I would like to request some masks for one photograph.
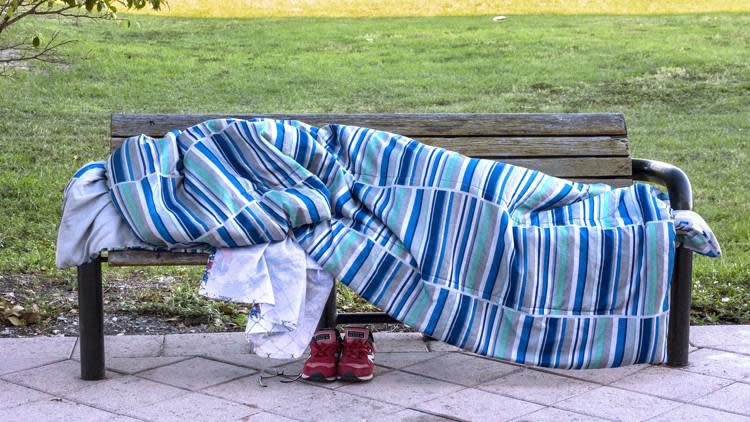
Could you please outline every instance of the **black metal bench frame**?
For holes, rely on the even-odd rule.
[[[107,257],[99,257],[91,262],[77,267],[79,314],[81,378],[85,380],[98,380],[105,377],[104,331],[102,277],[102,263],[107,262]],[[667,340],[667,365],[675,367],[685,367],[688,363],[692,278],[692,252],[682,247],[677,247],[676,251],[670,297],[671,302]],[[689,180],[684,172],[675,166],[663,162],[633,158],[632,163],[632,180],[645,181],[661,185],[667,188],[672,208],[676,210],[692,210],[692,190]],[[321,325],[330,327],[340,324],[390,323],[398,322],[385,313],[338,313],[336,306],[336,291],[334,286],[321,319]]]

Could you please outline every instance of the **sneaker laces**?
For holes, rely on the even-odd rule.
[[[346,343],[344,349],[344,356],[350,359],[363,359],[367,357],[371,350],[370,345],[365,341],[353,341],[349,343]]]
[[[274,374],[264,369],[265,370],[261,371],[257,379],[258,383],[261,387],[267,387],[269,386],[262,381],[273,378],[278,377],[283,378],[279,381],[282,383],[290,383],[299,380],[301,377],[301,372],[297,374],[286,374],[283,369],[282,371],[277,370]]]
[[[311,357],[323,357],[328,356],[337,352],[339,348],[338,342],[320,343],[314,340],[311,344]]]

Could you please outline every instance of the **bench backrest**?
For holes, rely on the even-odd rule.
[[[493,159],[534,169],[556,176],[579,181],[608,183],[618,187],[632,184],[632,166],[629,154],[626,125],[622,114],[616,113],[555,114],[549,113],[530,113],[526,114],[311,114],[157,115],[113,114],[111,128],[111,149],[115,148],[127,137],[143,134],[158,137],[173,129],[182,129],[212,118],[232,117],[246,119],[256,117],[300,120],[317,127],[329,123],[347,124],[383,130],[407,136],[428,144],[438,146],[473,157]]]

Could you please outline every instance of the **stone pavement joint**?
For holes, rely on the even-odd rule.
[[[32,420],[121,421],[150,420],[242,420],[246,421],[349,420],[365,418],[375,421],[505,420],[524,421],[556,421],[637,420],[666,421],[699,420],[750,421],[750,326],[693,327],[691,341],[695,348],[690,354],[691,365],[683,369],[644,365],[612,369],[571,371],[526,367],[474,355],[414,333],[376,333],[376,376],[370,383],[352,384],[339,381],[327,384],[304,382],[282,383],[280,377],[266,381],[267,387],[258,385],[258,371],[266,369],[296,373],[302,367],[302,360],[269,360],[251,354],[241,333],[186,334],[159,336],[107,336],[107,379],[95,382],[79,380],[78,341],[71,337],[0,339],[4,359],[0,359],[0,421]]]
[[[157,357],[161,355],[164,340],[164,336],[153,335],[138,335],[126,336],[105,336],[105,349],[107,358],[114,357]],[[80,348],[77,343],[71,358],[80,359]]]

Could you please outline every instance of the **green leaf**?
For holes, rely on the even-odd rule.
[[[37,35],[32,38],[32,44],[34,48],[36,48],[40,46],[40,37]]]
[[[114,14],[118,11],[117,10],[112,4],[111,0],[103,0],[103,3],[106,8],[113,14]]]
[[[85,3],[85,7],[88,12],[91,12],[96,4],[97,2],[97,0],[86,0]]]

